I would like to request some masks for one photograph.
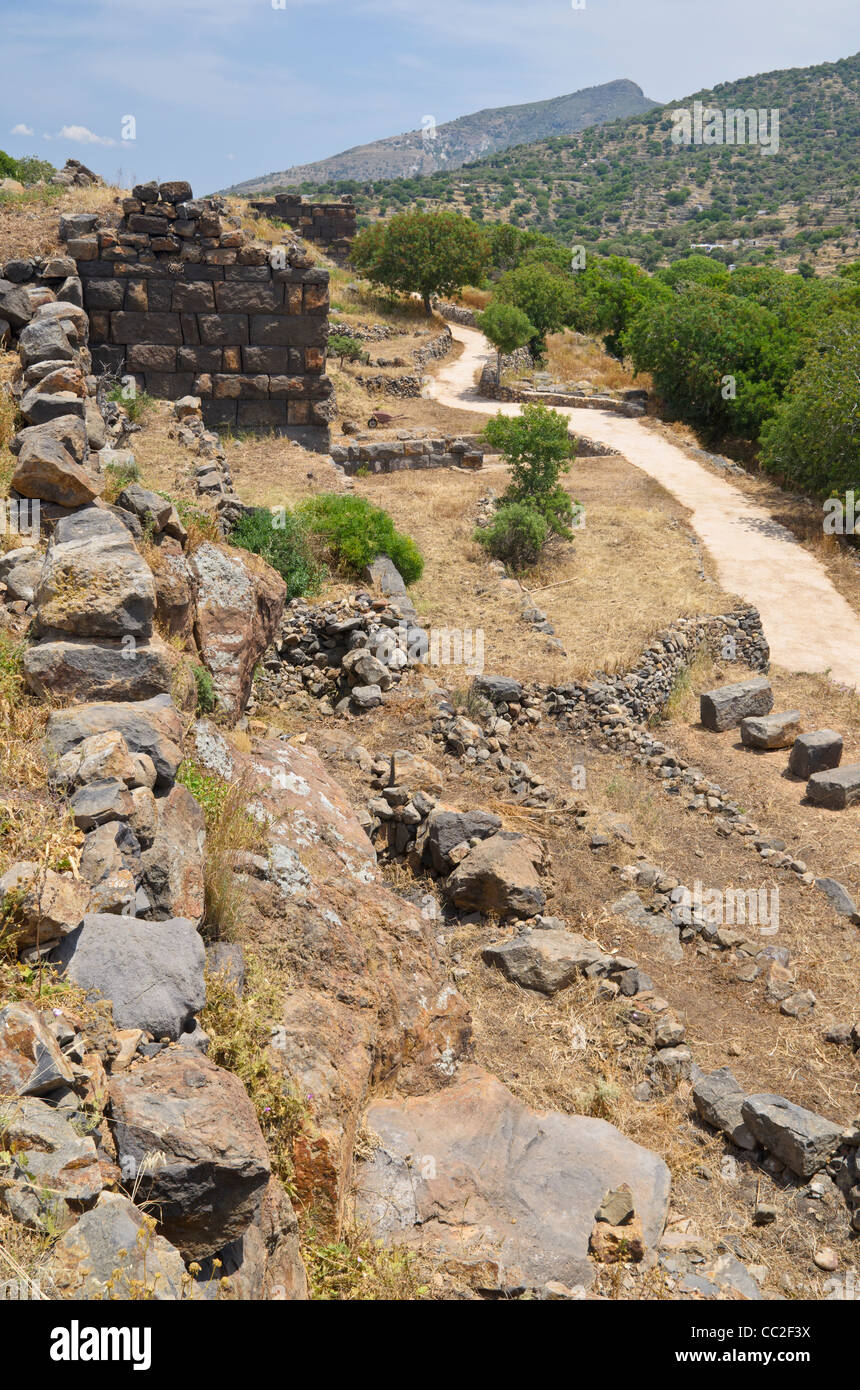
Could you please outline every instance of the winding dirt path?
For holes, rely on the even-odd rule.
[[[680,448],[653,434],[636,419],[596,410],[557,407],[570,420],[574,431],[618,450],[629,463],[649,474],[690,511],[692,526],[713,557],[722,587],[755,605],[760,612],[774,663],[794,672],[826,671],[837,682],[860,688],[860,617],[834,588],[823,566],[793,536],[728,482],[710,472]],[[500,404],[478,396],[474,383],[476,370],[495,355],[482,333],[452,322],[452,335],[465,346],[461,358],[439,369],[425,393],[443,405],[487,414],[519,412],[519,404]]]

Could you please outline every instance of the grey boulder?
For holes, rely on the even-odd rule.
[[[174,1040],[193,1024],[194,1015],[205,1005],[205,949],[193,922],[183,918],[153,923],[130,917],[105,913],[86,916],[81,926],[67,936],[54,953],[53,960],[72,983],[112,1001],[114,1018],[117,1028],[139,1028],[159,1039],[166,1037]]]

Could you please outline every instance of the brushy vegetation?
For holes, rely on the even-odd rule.
[[[153,407],[156,400],[144,390],[136,390],[132,392],[118,383],[108,394],[108,399],[121,405],[124,409],[129,419],[134,423],[141,423]]]
[[[421,1283],[415,1254],[403,1247],[389,1248],[355,1225],[347,1226],[336,1241],[320,1241],[312,1225],[304,1232],[302,1250],[312,1299],[347,1301],[388,1301],[419,1300],[427,1296],[427,1287]]]
[[[501,453],[510,469],[511,481],[490,524],[475,531],[474,538],[496,557],[518,570],[534,565],[552,535],[570,539],[575,505],[559,481],[560,475],[569,471],[576,444],[569,438],[566,417],[542,405],[526,405],[519,416],[507,416],[500,412],[488,422],[484,435],[491,447]]]
[[[314,538],[327,564],[335,571],[354,577],[360,577],[364,568],[380,555],[388,555],[407,584],[417,582],[423,571],[423,558],[411,537],[397,531],[389,514],[360,497],[337,494],[318,494],[300,504],[297,513]]]
[[[245,852],[266,854],[268,847],[266,831],[247,809],[252,792],[245,778],[229,782],[200,768],[197,764],[186,760],[180,765],[176,780],[189,790],[203,810],[206,822],[206,842],[204,856],[205,912],[202,932],[210,939],[232,940],[241,936],[247,913],[245,893],[237,872],[237,857]]]
[[[549,537],[549,527],[544,517],[532,506],[525,503],[510,503],[499,507],[490,524],[475,531],[475,539],[494,557],[510,566],[512,570],[519,572],[536,564]]]
[[[264,508],[258,508],[241,516],[231,534],[231,543],[260,556],[278,572],[287,584],[287,602],[293,598],[318,593],[325,579],[325,568],[313,555],[307,527],[302,518],[282,508],[272,512]]]
[[[4,151],[0,149],[0,179],[5,178],[15,179],[25,185],[35,184],[39,180],[50,180],[56,172],[55,168],[50,162],[40,159],[34,155],[15,158]]]
[[[192,664],[192,673],[195,681],[197,693],[196,711],[197,715],[206,715],[214,711],[215,705],[215,691],[212,676],[206,668],[198,664]]]
[[[251,951],[246,956],[246,983],[241,1000],[224,973],[207,973],[207,1002],[200,1015],[201,1025],[210,1037],[209,1056],[217,1064],[237,1075],[244,1085],[254,1105],[270,1156],[273,1170],[294,1198],[292,1155],[293,1140],[302,1127],[305,1116],[305,1105],[290,1089],[288,1082],[268,1058],[272,1024],[280,1015],[280,997],[277,989],[266,977],[261,964]]]

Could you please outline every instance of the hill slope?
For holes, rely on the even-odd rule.
[[[373,212],[423,199],[471,210],[473,217],[511,221],[607,252],[629,255],[649,266],[684,253],[692,243],[723,243],[726,258],[733,261],[775,259],[789,265],[805,259],[825,264],[860,257],[860,54],[837,62],[760,74],[697,93],[666,106],[559,138],[550,138],[498,152],[456,172],[443,172],[375,188],[372,195],[355,198],[361,212]],[[722,111],[730,107],[780,110],[779,150],[765,154],[759,145],[677,145],[672,142],[672,109],[692,106],[697,99]]]
[[[514,145],[575,133],[589,126],[646,111],[655,105],[632,80],[618,80],[545,101],[483,110],[425,130],[412,131],[355,147],[323,160],[255,178],[233,186],[229,193],[249,193],[304,183],[323,183],[335,180],[372,180],[405,177],[453,168]]]

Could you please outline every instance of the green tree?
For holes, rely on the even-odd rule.
[[[486,311],[475,316],[477,325],[497,350],[496,379],[498,384],[501,374],[501,360],[503,355],[510,355],[533,339],[536,333],[535,327],[525,313],[514,305],[494,301],[490,303]]]
[[[784,477],[792,486],[820,495],[853,491],[860,496],[860,314],[837,315],[821,330],[818,341],[795,376],[774,415],[762,428],[761,461],[766,470]]]
[[[572,501],[559,482],[560,475],[569,471],[575,447],[569,436],[566,418],[558,412],[540,404],[524,405],[520,415],[510,416],[500,413],[489,420],[484,431],[484,437],[490,447],[500,452],[511,469],[511,482],[502,499],[503,503],[525,503],[535,508],[543,517],[553,531],[564,536],[570,536],[569,524],[573,514]]]
[[[535,336],[532,342],[536,355],[541,355],[544,347],[543,340],[548,333],[557,332],[570,321],[574,311],[574,289],[571,279],[538,263],[522,265],[504,274],[498,282],[495,297],[498,302],[514,305],[526,315],[535,327]]]
[[[354,240],[350,257],[353,266],[372,281],[395,293],[420,294],[427,314],[431,312],[431,295],[455,295],[467,284],[479,284],[490,255],[488,243],[483,231],[473,222],[449,210],[428,212],[400,212],[385,223],[377,223],[359,233]]]

